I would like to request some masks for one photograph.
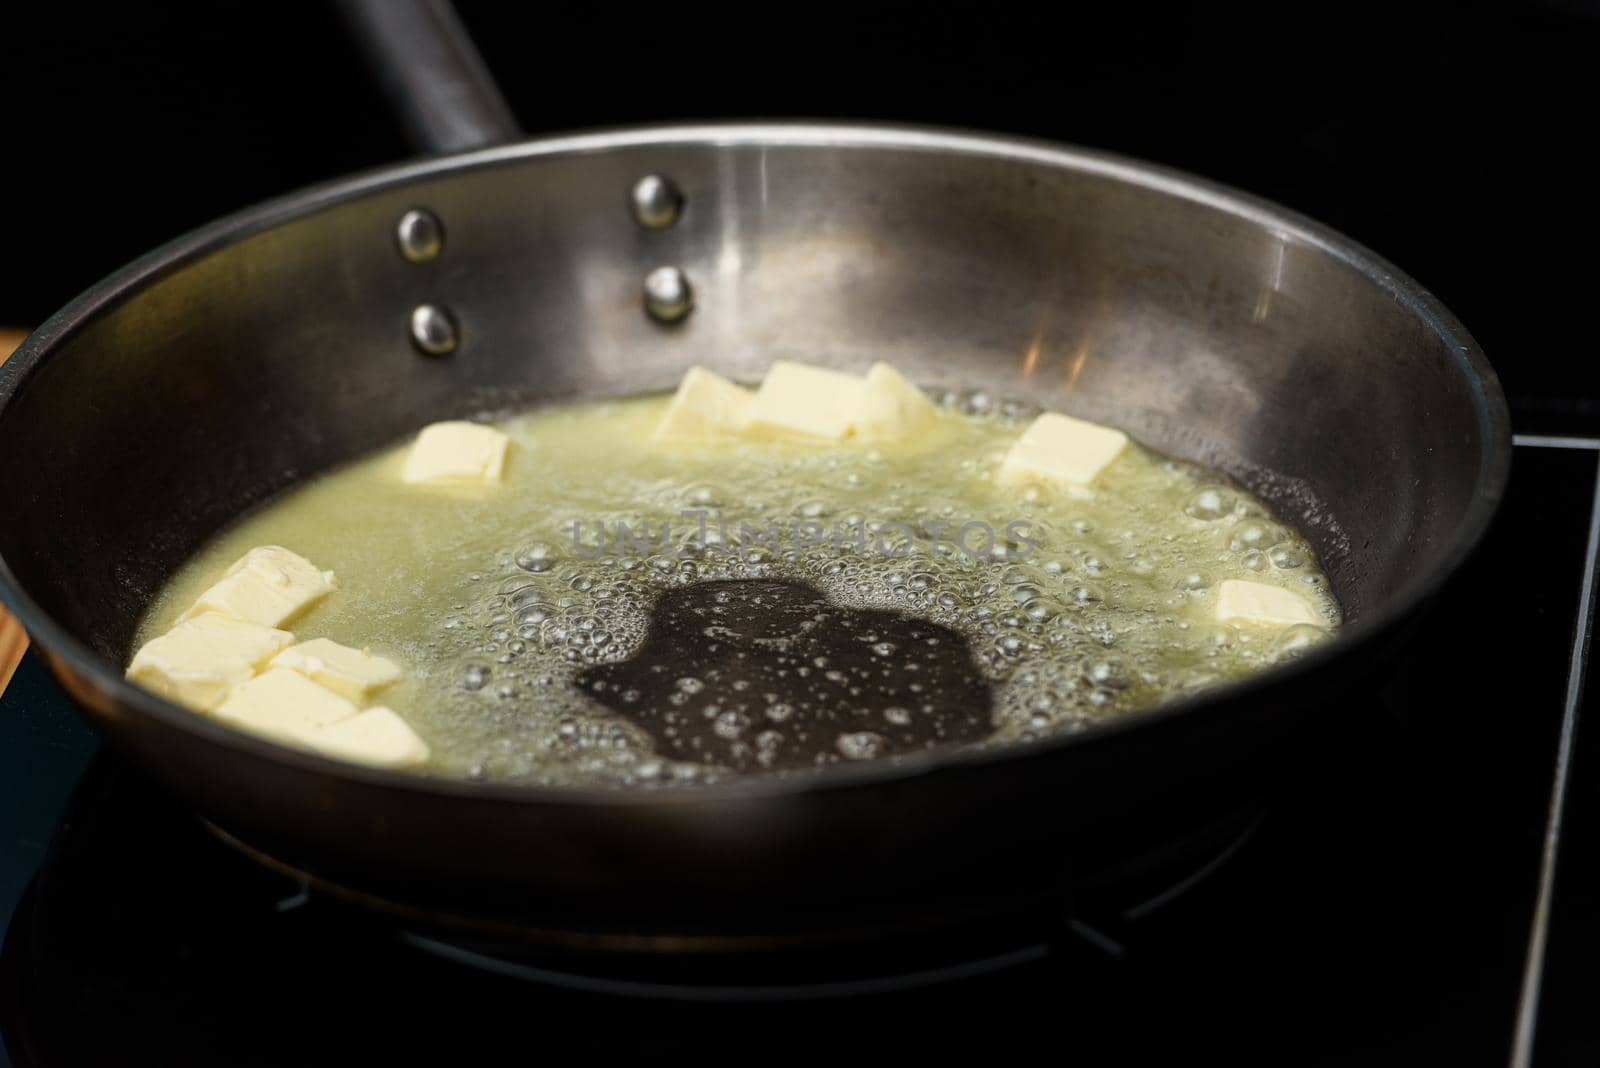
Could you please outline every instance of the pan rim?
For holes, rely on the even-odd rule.
[[[915,125],[833,122],[728,122],[639,126],[557,135],[453,155],[391,165],[320,183],[229,214],[158,247],[98,282],[46,320],[0,368],[0,417],[26,387],[28,379],[81,325],[176,270],[251,236],[339,205],[427,180],[539,158],[652,148],[822,147],[932,152],[996,158],[1103,177],[1240,217],[1327,254],[1371,280],[1451,346],[1454,364],[1468,386],[1483,446],[1471,500],[1433,568],[1405,583],[1368,615],[1293,661],[1197,695],[1175,699],[1075,732],[1035,741],[927,752],[890,760],[836,765],[791,776],[756,776],[722,783],[632,790],[595,786],[560,787],[466,780],[362,767],[279,745],[225,726],[144,691],[45,612],[22,588],[0,555],[0,601],[22,622],[58,675],[69,672],[112,701],[229,750],[374,787],[482,802],[583,806],[702,805],[827,792],[960,771],[1001,761],[1046,757],[1062,749],[1086,746],[1181,717],[1198,716],[1330,669],[1395,630],[1428,602],[1481,542],[1503,499],[1512,459],[1511,421],[1505,395],[1487,358],[1460,321],[1418,282],[1365,246],[1320,223],[1265,199],[1183,171],[1100,150],[1021,137]]]

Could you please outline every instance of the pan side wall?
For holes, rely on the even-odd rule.
[[[857,369],[886,358],[926,386],[974,387],[1123,426],[1155,448],[1222,467],[1267,497],[1313,539],[1353,622],[1428,566],[1463,517],[1483,458],[1474,397],[1449,345],[1415,309],[1344,261],[1288,229],[1101,174],[1012,159],[902,149],[669,145],[501,162],[379,191],[258,233],[175,270],[76,329],[30,377],[0,424],[0,491],[13,506],[0,546],[18,579],[45,608],[109,658],[121,658],[140,609],[170,573],[219,527],[291,484],[393,440],[429,420],[535,402],[667,388],[693,362],[751,381],[778,355]],[[649,170],[671,174],[688,197],[681,222],[663,232],[639,228],[626,207],[630,182]],[[641,311],[642,276],[662,263],[683,266],[694,285],[696,309],[685,323],[663,328]],[[446,358],[419,356],[406,335],[409,310],[425,300],[447,305],[461,325],[462,346]],[[434,210],[447,228],[443,254],[425,265],[404,261],[392,239],[395,220],[414,205]]]

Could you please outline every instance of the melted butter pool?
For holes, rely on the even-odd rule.
[[[149,608],[133,647],[163,632],[229,564],[255,545],[280,544],[337,573],[341,589],[286,625],[301,640],[322,636],[393,658],[405,677],[380,696],[431,744],[433,773],[549,784],[691,782],[889,756],[932,746],[1029,739],[1082,727],[1263,669],[1330,635],[1341,615],[1309,544],[1258,501],[1213,472],[1130,446],[1086,493],[995,484],[1001,457],[1026,424],[960,397],[941,408],[935,428],[911,441],[834,447],[763,441],[668,447],[650,440],[666,396],[536,410],[495,423],[513,440],[502,486],[488,489],[417,487],[398,479],[408,442],[300,487],[221,534],[182,569]],[[1213,621],[1217,585],[1227,577],[1269,582],[1297,590],[1326,614],[1327,627],[1234,627]]]

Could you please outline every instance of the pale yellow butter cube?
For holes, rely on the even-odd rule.
[[[911,436],[924,430],[935,420],[935,407],[925,394],[899,372],[886,363],[879,362],[872,366],[865,377],[859,410],[854,422],[855,433],[864,440],[876,440]]]
[[[401,476],[405,483],[468,483],[497,484],[501,481],[509,438],[495,428],[464,421],[447,421],[432,424],[423,428],[406,456]]]
[[[842,441],[852,430],[860,410],[864,384],[860,378],[838,371],[781,360],[772,364],[748,411],[748,428],[754,434]]]
[[[194,710],[207,711],[219,706],[231,688],[252,678],[260,666],[293,642],[292,633],[210,612],[178,623],[169,632],[145,643],[135,655],[126,673],[130,680],[162,696]]]
[[[430,755],[430,748],[403,719],[387,707],[376,706],[334,725],[299,735],[297,740],[321,754],[347,761],[382,768],[394,769],[412,767],[426,762]]]
[[[284,741],[293,741],[303,735],[354,717],[359,711],[354,704],[293,670],[274,666],[262,674],[235,687],[215,711],[216,718],[238,728]]]
[[[1301,624],[1327,626],[1329,621],[1304,597],[1290,590],[1278,586],[1246,580],[1227,579],[1220,584],[1215,614],[1217,619],[1224,622],[1286,626]]]
[[[692,440],[736,434],[744,428],[752,400],[751,392],[704,368],[692,367],[686,373],[655,431],[656,440]]]
[[[1119,456],[1128,443],[1127,435],[1112,428],[1056,413],[1046,413],[1037,417],[1006,454],[999,472],[999,482],[1009,483],[1034,479],[1068,485],[1087,486]]]
[[[354,702],[363,702],[375,691],[396,681],[400,676],[400,669],[390,660],[321,637],[296,644],[276,655],[271,661],[271,667],[290,669],[299,672],[318,684]]]
[[[216,613],[269,627],[279,626],[337,587],[333,572],[319,569],[308,560],[280,546],[261,546],[252,549],[228,569],[223,578],[203,593],[182,618],[188,619],[207,613]]]

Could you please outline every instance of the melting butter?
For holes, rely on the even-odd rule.
[[[732,775],[724,765],[657,753],[647,731],[579,686],[585,671],[636,656],[649,632],[652,606],[665,591],[709,580],[776,579],[807,584],[859,619],[890,610],[960,633],[994,697],[985,728],[991,741],[1014,741],[1070,731],[1267,668],[1336,630],[1340,612],[1310,545],[1255,498],[1213,473],[1130,444],[1106,453],[1090,489],[1002,477],[1002,465],[1030,420],[994,411],[980,394],[947,397],[910,435],[871,441],[655,437],[671,398],[660,396],[541,409],[494,422],[514,454],[495,492],[420,491],[403,477],[409,441],[301,486],[218,536],[178,572],[149,608],[134,647],[161,633],[246,550],[262,544],[286,546],[338,574],[341,594],[312,602],[295,621],[296,640],[326,638],[406,666],[382,696],[425,740],[431,773],[552,784],[699,782]],[[788,698],[751,697],[760,715],[702,707],[703,679],[673,679],[681,710],[733,732],[729,745],[780,745],[800,731],[837,731],[828,760],[871,759],[878,735],[909,731],[944,695],[913,691],[881,710],[886,726],[806,719]],[[1233,579],[1291,591],[1317,622],[1283,627],[1218,619],[1220,588]],[[821,665],[794,664],[794,684],[802,702],[812,686],[852,686]],[[898,665],[904,649],[880,654]]]

